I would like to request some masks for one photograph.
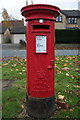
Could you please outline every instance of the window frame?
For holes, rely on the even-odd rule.
[[[62,22],[62,16],[58,16],[57,18],[56,16],[56,22]]]
[[[69,17],[68,20],[68,24],[77,24],[77,18],[75,17]]]

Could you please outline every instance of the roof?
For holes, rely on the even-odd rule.
[[[24,24],[24,20],[23,19],[21,20],[16,20],[4,21],[0,22],[3,24],[1,25],[9,28],[10,27],[19,26],[23,26]]]
[[[5,30],[6,32],[7,27],[2,27],[2,25],[0,25],[0,34],[4,34]]]
[[[68,17],[80,17],[80,11],[78,10],[62,10],[62,13],[66,15]]]
[[[26,27],[24,26],[20,27],[14,27],[12,28],[10,33],[13,34],[25,34],[26,32]]]

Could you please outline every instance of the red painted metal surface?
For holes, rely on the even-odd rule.
[[[27,53],[27,76],[28,74],[27,83],[27,91],[28,95],[33,96],[31,97],[41,98],[45,98],[49,97],[54,96],[54,66],[55,54],[54,50],[55,42],[55,22],[55,17],[57,17],[59,15],[60,11],[60,9],[54,6],[48,5],[39,4],[35,5],[30,5],[23,8],[22,9],[21,11],[23,16],[27,17],[26,18],[27,23],[26,26],[27,48],[26,47]],[[39,22],[40,19],[43,19],[42,23]]]

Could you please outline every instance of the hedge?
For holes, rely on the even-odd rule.
[[[65,43],[70,44],[80,44],[80,29],[72,30],[68,29],[64,30],[60,30],[56,29],[55,32],[56,39],[56,43],[60,43],[65,44]]]

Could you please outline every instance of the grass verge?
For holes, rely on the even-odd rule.
[[[80,63],[79,58],[80,56],[58,56],[60,57],[56,57],[55,64],[55,95],[58,105],[58,107],[54,115],[50,120],[54,119],[55,118],[72,118],[79,119],[80,117],[79,111],[80,109],[80,103],[79,99],[80,95],[79,96],[80,89],[79,82],[80,84],[79,77],[79,65]],[[13,83],[12,87],[8,88],[4,90],[3,89],[2,96],[2,103],[3,101],[2,108],[3,108],[2,113],[2,117],[5,118],[14,118],[24,109],[26,102],[25,98],[26,94],[25,91],[26,93],[26,60],[15,57],[10,58],[8,57],[9,58],[4,58],[2,62],[2,76],[3,80],[15,80],[14,85]]]

